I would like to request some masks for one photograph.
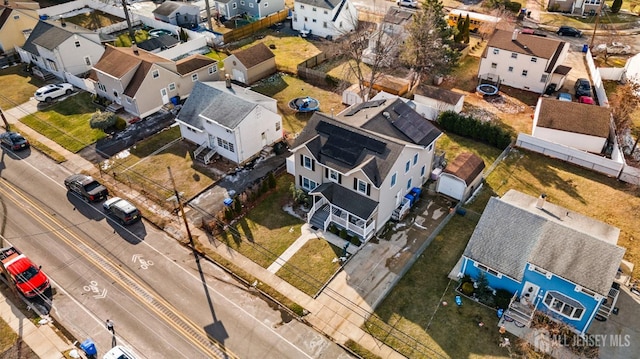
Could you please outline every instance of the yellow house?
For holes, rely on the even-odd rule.
[[[11,7],[0,5],[0,51],[7,53],[13,53],[15,46],[23,46],[32,29],[38,24],[38,15],[36,11],[39,7],[39,4],[35,2],[15,2]]]

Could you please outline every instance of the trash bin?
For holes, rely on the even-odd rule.
[[[456,214],[463,216],[466,214],[466,209],[461,207],[460,207],[456,209]]]
[[[89,356],[93,355],[97,355],[97,350],[94,342],[89,338],[84,341],[80,344],[80,348]]]
[[[175,96],[170,99],[172,104],[175,106],[177,106],[180,102],[180,98],[179,96]]]
[[[582,51],[584,53],[586,53],[588,51],[589,47],[589,45],[587,44],[583,44]]]

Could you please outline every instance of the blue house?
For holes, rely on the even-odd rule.
[[[580,335],[586,332],[596,316],[607,318],[615,306],[619,287],[614,283],[625,249],[617,245],[620,229],[547,202],[544,195],[536,198],[511,189],[500,198],[495,197],[490,199],[458,264],[460,277],[468,275],[476,279],[483,271],[491,288],[508,290],[514,296],[504,314],[508,317],[528,326],[535,311],[541,311],[553,319],[567,323]]]

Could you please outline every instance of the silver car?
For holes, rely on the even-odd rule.
[[[73,86],[68,83],[63,83],[59,84],[50,84],[40,88],[35,92],[34,96],[37,101],[44,102],[50,102],[54,99],[58,97],[71,94],[73,91]]]

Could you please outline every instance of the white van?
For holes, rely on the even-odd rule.
[[[132,351],[129,349],[125,347],[118,345],[108,351],[103,357],[103,359],[138,359],[138,357],[134,355]]]

